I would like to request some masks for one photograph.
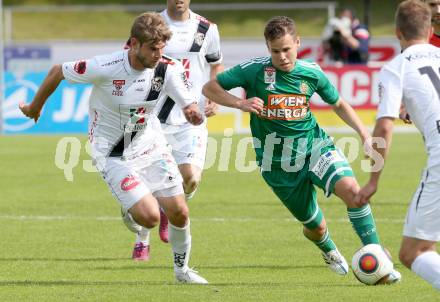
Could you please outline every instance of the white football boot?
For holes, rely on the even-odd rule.
[[[199,275],[198,276],[198,272],[188,267],[185,268],[181,270],[175,271],[175,274],[177,282],[181,283],[200,284],[208,284],[208,281]]]
[[[393,269],[393,270],[388,276],[384,282],[384,284],[391,284],[395,283],[400,282],[402,278],[400,273],[397,270]]]
[[[334,272],[340,275],[347,275],[347,274],[349,270],[348,264],[345,259],[340,252],[336,249],[337,250],[332,250],[326,253],[322,252],[322,255],[324,260],[330,269]]]

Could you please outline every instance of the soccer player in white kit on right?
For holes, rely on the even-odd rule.
[[[385,148],[374,148],[385,158],[391,143],[393,124],[394,120],[399,117],[400,108],[403,103],[413,122],[422,135],[428,155],[428,160],[419,186],[409,206],[403,232],[403,237],[399,257],[402,263],[422,278],[431,283],[434,288],[440,291],[440,256],[436,250],[436,245],[440,238],[440,49],[428,43],[432,33],[431,24],[431,13],[429,7],[420,0],[408,0],[400,3],[397,9],[395,20],[396,24],[396,35],[400,42],[403,52],[382,68],[379,78],[379,96],[380,102],[378,107],[377,120],[373,136],[382,138],[386,141]],[[369,182],[362,188],[358,195],[359,201],[367,203],[372,195],[376,192],[381,171],[371,173]]]
[[[166,55],[179,60],[183,63],[188,82],[199,103],[200,110],[208,117],[214,114],[217,104],[205,99],[201,92],[203,85],[210,79],[223,70],[219,33],[216,25],[190,10],[190,0],[167,0],[167,8],[160,13],[165,20],[173,34],[164,49]],[[206,121],[200,125],[193,125],[188,123],[181,111],[171,97],[165,96],[157,103],[156,111],[166,138],[172,149],[173,156],[177,163],[183,179],[183,185],[186,201],[193,197],[200,182],[206,154],[208,131]],[[125,218],[124,222],[130,230],[134,230],[137,234],[136,240],[132,255],[133,260],[143,261],[149,260],[150,244],[150,233],[148,229],[132,226]],[[160,239],[168,243],[168,218],[161,212],[161,218],[159,228]]]
[[[178,282],[204,284],[209,283],[188,266],[191,246],[189,211],[183,195],[182,179],[161,130],[154,108],[162,94],[172,95],[188,121],[196,125],[203,122],[203,118],[198,107],[196,99],[187,86],[183,67],[179,61],[163,56],[163,47],[172,34],[162,17],[156,13],[144,13],[136,18],[131,29],[131,49],[76,62],[67,62],[53,67],[37,92],[31,104],[20,104],[20,108],[25,115],[37,121],[47,99],[55,90],[64,78],[72,83],[88,83],[93,84],[89,102],[89,139],[92,149],[92,157],[98,170],[116,199],[120,202],[124,216],[147,228],[152,228],[158,224],[160,219],[159,206],[164,209],[170,221],[170,240],[172,248],[175,276]]]

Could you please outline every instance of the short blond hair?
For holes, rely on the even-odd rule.
[[[418,0],[407,0],[400,3],[397,9],[395,17],[395,21],[396,27],[400,30],[402,34],[404,39],[408,41],[413,40],[424,38],[426,37],[431,27],[431,11],[428,5]]]
[[[165,21],[159,13],[153,12],[145,12],[137,17],[134,21],[131,30],[131,37],[137,39],[141,44],[145,43],[150,44],[156,44],[160,42],[164,42],[168,41],[172,37],[172,33]]]

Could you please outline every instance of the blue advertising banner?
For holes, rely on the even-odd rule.
[[[91,85],[79,84],[70,85],[67,81],[63,80],[57,89],[47,101],[39,120],[37,123],[25,117],[18,108],[20,102],[30,103],[32,100],[39,86],[46,76],[47,72],[37,73],[26,73],[16,77],[12,72],[6,72],[5,77],[5,101],[3,105],[3,128],[5,134],[16,134],[20,133],[24,134],[57,133],[87,133],[88,119],[88,102],[92,87]]]

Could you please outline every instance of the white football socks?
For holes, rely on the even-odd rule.
[[[190,256],[191,245],[190,222],[189,219],[186,226],[182,228],[177,227],[169,223],[169,239],[172,246],[173,253],[174,257],[174,270],[177,271],[183,270],[187,268]]]
[[[431,251],[420,254],[414,261],[411,266],[412,271],[413,271],[422,278],[432,284],[432,286],[438,290],[440,290],[440,255],[436,252]]]
[[[144,227],[142,227],[140,232],[137,233],[136,239],[136,243],[142,242],[145,245],[149,245],[150,241],[150,230]]]

